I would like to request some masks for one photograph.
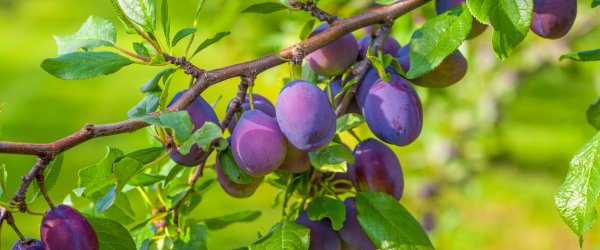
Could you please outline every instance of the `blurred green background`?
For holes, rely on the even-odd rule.
[[[600,34],[597,16],[599,10],[590,10],[588,1],[581,1],[578,19],[571,33],[561,40],[546,40],[530,35],[508,60],[500,63],[490,48],[490,30],[460,48],[469,58],[469,72],[461,82],[447,89],[439,90],[418,89],[425,106],[424,130],[417,142],[407,147],[395,147],[405,172],[406,188],[402,203],[421,221],[425,214],[433,214],[435,225],[430,235],[437,249],[577,249],[578,239],[561,220],[553,204],[553,195],[563,180],[571,157],[596,131],[586,123],[585,111],[598,95],[598,63],[558,62],[559,54],[598,47],[597,38]],[[118,29],[117,44],[128,49],[137,38],[124,32],[108,1],[52,0],[0,0],[0,106],[0,141],[50,142],[76,131],[86,123],[108,123],[127,119],[127,111],[143,97],[138,88],[161,69],[134,65],[112,75],[95,79],[67,81],[58,79],[44,72],[38,65],[44,58],[55,57],[57,48],[51,35],[69,35],[76,31],[90,14],[111,20]],[[268,15],[238,14],[248,6],[262,1],[207,0],[200,19],[197,43],[222,31],[232,31],[230,36],[199,54],[192,62],[202,68],[211,69],[253,59],[298,42],[298,32],[310,16],[300,12],[280,12]],[[251,199],[231,199],[216,185],[194,212],[194,217],[203,218],[249,209],[261,209],[264,215],[252,223],[238,223],[219,231],[208,231],[209,249],[229,249],[247,245],[256,239],[258,230],[267,231],[280,217],[280,208],[270,208],[277,190],[264,184]],[[64,165],[57,186],[50,192],[54,201],[60,201],[77,186],[77,169],[96,163],[104,156],[106,144],[126,152],[149,146],[143,129],[135,133],[96,139],[66,152]],[[394,27],[393,35],[402,45],[407,43],[413,30],[434,14],[432,3],[420,10],[399,19]],[[10,193],[16,192],[21,176],[35,163],[35,157],[0,154],[0,163],[8,167]],[[255,91],[274,101],[289,69],[284,65],[260,74]],[[172,33],[191,25],[197,0],[171,0]],[[210,104],[222,96],[216,107],[217,114],[222,118],[228,101],[235,93],[238,79],[233,79],[219,84],[202,95]],[[321,0],[322,8],[341,16],[350,16],[369,6],[371,1]],[[40,217],[17,215],[15,219],[25,235],[38,238]],[[600,249],[600,230],[597,225],[585,237],[585,249]],[[2,249],[8,249],[17,238],[7,226],[2,233]],[[184,89],[190,78],[177,74],[173,89]],[[48,209],[41,198],[31,205],[34,212]],[[433,186],[439,187],[436,196],[423,197],[423,190]],[[78,208],[86,206],[87,200],[71,196]],[[364,125],[358,132],[363,139],[372,136]],[[354,146],[357,142],[351,137],[342,137],[348,145]],[[140,199],[130,195],[133,205]],[[359,31],[355,35],[362,36],[365,32]]]

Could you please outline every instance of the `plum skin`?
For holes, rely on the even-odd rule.
[[[99,247],[97,235],[87,219],[76,210],[64,204],[59,204],[53,209],[49,209],[45,214],[42,220],[40,231],[41,239],[46,250],[59,250],[63,249],[84,250],[97,250]]]
[[[21,241],[20,239],[15,242],[11,248],[11,250],[43,250],[45,249],[42,242],[41,241],[36,239],[26,238],[26,242]]]
[[[218,156],[215,165],[215,169],[217,174],[217,178],[220,185],[225,192],[231,196],[237,198],[246,198],[252,196],[260,185],[264,177],[252,177],[252,179],[249,183],[245,184],[238,184],[230,180],[228,176],[224,173],[221,167]]]
[[[535,33],[541,37],[551,39],[557,39],[566,35],[573,25],[577,14],[577,0],[534,0],[534,9],[530,29]]]
[[[370,45],[371,41],[371,37],[370,35],[366,35],[359,39],[358,41],[358,45],[359,51],[357,60],[363,60],[367,54],[367,50]],[[390,36],[389,35],[385,42],[383,48],[383,54],[389,54],[394,55],[401,47],[401,46],[397,41],[397,40]],[[377,54],[373,50],[373,54]]]
[[[389,83],[379,79],[370,89],[364,107],[365,119],[369,128],[377,137],[385,142],[401,146],[407,145],[413,142],[419,135],[422,129],[423,117],[422,104],[416,92],[408,82],[398,75],[392,75],[392,79]]]
[[[295,222],[304,225],[310,229],[310,243],[309,250],[337,250],[341,249],[341,243],[340,239],[338,235],[333,229],[330,221],[326,218],[319,221],[312,221],[309,217],[306,212],[302,212],[298,217]]]
[[[275,117],[275,108],[271,102],[263,96],[258,94],[253,94],[253,105],[255,109],[259,110],[272,117]],[[243,103],[241,104],[241,108],[245,111],[251,110],[249,95],[247,94],[245,98]],[[237,123],[236,117],[233,117],[228,125],[228,129],[230,133],[232,133]],[[233,102],[233,98],[227,106],[227,112],[229,112],[231,103]]]
[[[219,122],[216,114],[210,105],[200,96],[197,96],[186,109],[189,115],[193,125],[193,130],[194,132],[203,126],[204,123],[209,121],[218,124]],[[194,144],[187,155],[182,155],[176,147],[172,147],[172,150],[170,154],[170,158],[177,163],[184,166],[192,167],[201,163],[204,151],[196,145]],[[175,95],[168,106],[173,105],[186,91],[182,90]]]
[[[466,74],[468,67],[468,63],[466,59],[458,49],[448,56],[435,68],[431,71],[410,81],[422,87],[437,88],[444,88],[453,85],[462,79]],[[403,69],[407,73],[410,69],[410,61],[409,57],[410,47],[410,43],[398,50],[397,58]]]
[[[360,225],[358,219],[358,212],[356,206],[355,197],[349,197],[344,200],[346,211],[346,218],[344,222],[343,227],[337,232],[342,240],[343,249],[348,250],[374,250],[377,248],[374,244],[364,231]]]
[[[335,135],[336,119],[335,112],[326,94],[320,89],[312,83],[300,80],[289,82],[281,91],[276,102],[276,118],[281,130],[290,143],[300,150],[305,151],[317,150],[329,144]]]
[[[354,63],[358,53],[358,45],[356,40],[352,34],[347,34],[342,37],[329,43],[323,47],[308,54],[305,59],[308,64],[317,74],[329,77],[341,75]],[[315,28],[310,35],[311,37],[320,33],[328,28],[329,24],[322,24]]]
[[[286,156],[283,162],[279,168],[279,170],[288,173],[300,173],[305,171],[309,169],[311,165],[309,157],[308,152],[299,150],[290,143],[287,143],[287,151]]]
[[[251,176],[260,177],[276,170],[281,164],[285,158],[287,150],[286,145],[286,141],[282,133],[276,120],[257,109],[245,112],[241,117],[231,137],[231,147],[234,158],[237,164]]]
[[[436,13],[439,15],[445,12],[449,9],[461,4],[465,4],[466,0],[436,0],[435,3]],[[468,39],[472,39],[477,37],[483,33],[486,30],[487,26],[474,18],[473,19],[471,31],[467,37],[465,38]]]
[[[404,188],[404,179],[402,169],[399,161],[394,152],[386,145],[372,138],[360,142],[356,147],[353,153],[356,161],[348,166],[348,176],[358,192],[385,192],[400,200],[402,196]]]

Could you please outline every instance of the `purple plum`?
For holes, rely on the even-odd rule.
[[[354,63],[358,53],[358,46],[356,40],[351,33],[346,35],[307,55],[305,59],[308,64],[317,74],[329,77],[341,75]],[[310,36],[313,36],[320,33],[328,28],[329,24],[322,24],[313,30]]]
[[[359,51],[357,60],[361,60],[365,58],[366,56],[367,50],[370,45],[371,41],[371,35],[366,35],[364,36],[358,40],[358,45]],[[383,49],[383,54],[388,54],[395,55],[395,54],[401,47],[401,46],[393,37],[389,36],[388,37],[384,44]],[[376,54],[374,50],[374,54]]]
[[[466,59],[459,50],[456,50],[442,61],[438,67],[427,73],[419,77],[412,80],[412,82],[422,87],[435,88],[442,88],[450,86],[461,80],[466,75],[468,64]],[[409,56],[410,48],[410,44],[408,44],[398,51],[398,60],[406,73],[410,68],[410,61]]]
[[[343,226],[339,231],[339,235],[342,239],[343,249],[348,250],[367,250],[376,249],[376,246],[374,244],[364,231],[360,225],[358,219],[358,212],[356,206],[354,197],[350,197],[345,199],[346,217]]]
[[[26,242],[21,241],[20,239],[15,242],[11,248],[11,250],[45,250],[43,244],[40,240],[28,238]]]
[[[276,105],[276,113],[277,121],[283,133],[290,143],[300,150],[305,151],[317,150],[328,145],[333,138],[336,126],[336,117],[335,112],[326,94],[314,84],[306,81],[297,80],[289,83],[282,89],[278,97]]]
[[[304,225],[310,229],[310,243],[309,250],[337,250],[341,249],[341,242],[339,237],[332,227],[330,221],[326,218],[319,221],[312,221],[309,217],[306,212],[303,212],[296,220],[295,222]]]
[[[258,94],[253,94],[253,100],[254,108],[263,112],[271,117],[275,117],[275,108],[269,100],[262,96]],[[251,109],[250,104],[249,95],[246,95],[244,102],[241,106],[244,111],[247,111]],[[230,122],[228,126],[229,132],[232,133],[237,123],[237,119],[234,117]],[[227,112],[229,112],[230,106],[233,98],[229,103],[227,107]]]
[[[331,86],[332,96],[332,98],[335,98],[342,89],[341,82],[341,77],[337,77],[331,81],[329,86]],[[344,114],[351,113],[361,114],[361,112],[357,105],[356,100],[357,99],[353,98],[347,108]],[[336,103],[336,107],[340,105],[342,101],[343,97],[346,93],[347,91],[345,90],[343,95],[342,95],[337,99]],[[326,87],[324,91],[328,96],[329,87]],[[347,81],[351,80],[352,79],[348,79]]]
[[[229,179],[229,178],[223,171],[218,157],[217,157],[215,165],[217,176],[218,181],[221,186],[223,190],[231,196],[237,198],[246,198],[252,196],[255,192],[259,186],[263,179],[263,177],[252,177],[252,179],[249,183],[245,184],[238,184]]]
[[[300,173],[305,171],[309,169],[311,165],[309,157],[308,152],[300,150],[296,148],[289,142],[287,145],[287,150],[286,157],[283,162],[279,168],[279,170],[283,171],[287,173]]]
[[[577,0],[534,0],[534,9],[530,29],[535,33],[541,37],[551,39],[557,39],[566,35],[573,25],[577,15]]]
[[[97,235],[93,228],[84,216],[76,210],[64,204],[60,204],[53,209],[48,210],[43,217],[40,230],[41,240],[46,250],[62,250],[66,249],[77,250],[95,250],[99,249],[99,245]]]
[[[276,120],[263,112],[257,109],[244,112],[241,117],[231,137],[231,147],[234,159],[239,166],[250,175],[257,177],[263,176],[276,170],[281,164],[285,158],[287,148],[285,139],[280,129]]]

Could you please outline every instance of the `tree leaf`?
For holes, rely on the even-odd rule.
[[[176,178],[179,173],[185,169],[185,167],[181,165],[177,164],[176,165],[172,167],[170,171],[169,171],[165,180],[163,184],[163,187],[165,187],[175,178]]]
[[[305,226],[289,221],[282,221],[271,228],[269,232],[249,247],[250,250],[268,250],[285,249],[308,250],[310,239],[310,230]]]
[[[4,195],[5,197],[5,198],[9,199],[8,195],[7,180],[8,175],[6,165],[4,164],[0,164],[0,194]]]
[[[204,5],[205,1],[206,0],[199,0],[196,10],[195,19],[195,21],[196,23],[198,19],[201,11]]]
[[[112,166],[115,160],[120,157],[123,156],[123,152],[119,149],[108,147],[108,151],[105,157],[97,164],[80,169],[78,173],[79,178],[78,185],[79,188],[85,188],[82,194],[85,197],[90,195],[106,187],[116,183],[116,179],[112,173]]]
[[[41,67],[50,74],[59,78],[68,80],[75,79],[83,79],[96,77],[111,74],[116,72],[122,68],[133,63],[133,61],[114,52],[74,52],[54,58],[47,58],[42,62]]]
[[[130,158],[138,161],[143,164],[148,164],[152,162],[159,157],[165,153],[165,151],[163,147],[149,147],[151,148],[146,148],[137,150],[129,153],[125,155],[121,158],[116,161],[118,161],[125,158]]]
[[[178,69],[172,68],[166,68],[157,73],[157,74],[144,85],[140,87],[140,91],[144,93],[153,91],[160,90],[159,84],[160,80],[161,79],[168,76],[176,71]]]
[[[208,47],[217,42],[226,36],[230,35],[232,33],[228,31],[226,32],[220,32],[214,35],[216,36],[207,39],[201,43],[195,51],[192,56],[196,55],[198,53],[204,49]]]
[[[285,5],[280,3],[272,2],[265,2],[263,3],[255,4],[248,7],[241,12],[242,13],[253,13],[266,14],[271,13],[282,10],[288,9],[288,6]]]
[[[310,20],[306,22],[301,31],[299,35],[299,39],[302,41],[306,40],[309,36],[314,27],[315,23],[315,19],[310,19]]]
[[[309,205],[307,212],[308,215],[311,220],[321,220],[326,217],[330,219],[332,223],[333,229],[337,230],[341,229],[345,220],[346,215],[346,211],[344,202],[324,196],[319,196],[315,198]]]
[[[91,216],[86,216],[87,220],[92,226],[97,236],[100,249],[107,250],[135,250],[136,246],[134,241],[128,230],[116,221],[108,219],[95,217]]]
[[[506,59],[513,49],[523,41],[529,31],[533,10],[533,1],[509,0],[467,0],[467,4],[474,17],[483,23],[490,24],[493,28],[492,42],[493,48],[497,56],[502,60]]]
[[[137,186],[150,186],[162,181],[165,180],[166,176],[162,175],[150,174],[145,173],[141,173],[136,175],[130,180],[128,184],[130,185]]]
[[[176,33],[171,44],[174,46],[182,39],[196,32],[198,30],[195,28],[184,28]]]
[[[600,5],[600,0],[593,0],[591,4],[592,9],[593,8],[596,7]]]
[[[583,146],[571,161],[565,182],[561,186],[555,195],[555,203],[561,216],[565,222],[580,238],[596,221],[597,213],[595,208],[598,196],[600,193],[600,133],[597,133],[594,137]]]
[[[156,91],[152,92],[148,92],[140,102],[134,107],[128,111],[128,118],[132,119],[137,117],[141,117],[150,115],[152,112],[156,111],[159,105],[159,104],[161,93],[160,91]]]
[[[162,0],[161,11],[161,22],[163,29],[165,37],[168,43],[170,40],[170,20],[169,11],[168,0]]]
[[[576,52],[565,54],[560,56],[559,61],[561,61],[565,59],[569,59],[575,61],[596,61],[600,60],[600,49],[596,49],[594,50],[590,50],[586,51]]]
[[[127,17],[136,24],[143,28],[147,32],[153,32],[155,28],[156,16],[156,0],[117,0],[119,5]]]
[[[146,57],[153,57],[156,53],[156,51],[148,41],[145,40],[141,42],[135,42],[133,43],[133,47],[136,53],[137,54]]]
[[[429,20],[419,29],[414,32],[411,38],[409,55],[411,66],[406,76],[410,79],[416,78],[436,68],[447,56],[456,51],[471,31],[472,21],[473,20],[468,9],[461,4]]]
[[[600,98],[598,98],[595,102],[591,104],[586,113],[588,123],[598,130],[600,130]]]
[[[126,184],[130,181],[130,179],[138,173],[138,171],[142,169],[144,165],[140,162],[132,158],[127,157],[113,164],[113,172],[116,179],[116,184],[111,187],[105,196],[100,199],[96,204],[96,213],[101,213],[105,211],[110,208],[113,204],[115,200],[121,193]]]
[[[352,129],[359,126],[365,122],[365,118],[362,115],[351,113],[343,115],[336,120],[336,134]]]
[[[109,21],[103,18],[92,16],[91,15],[75,34],[67,36],[53,36],[58,46],[58,54],[65,54],[77,51],[77,50],[81,49],[89,51],[102,46],[114,47],[116,42],[116,31],[114,25]]]
[[[233,157],[231,148],[227,148],[227,149],[219,152],[217,157],[218,157],[221,169],[229,179],[233,182],[237,184],[247,184],[251,182],[253,178],[239,167],[235,161]]]
[[[182,145],[178,147],[179,152],[184,155],[188,154],[191,149],[193,145],[197,145],[206,152],[210,148],[212,141],[218,138],[222,138],[222,131],[220,127],[216,124],[208,121],[203,124],[201,128],[195,131]]]
[[[193,225],[186,228],[183,234],[181,234],[180,238],[174,242],[174,249],[181,250],[207,250],[207,242],[206,229],[201,225]]]
[[[165,112],[161,113],[157,116],[149,115],[130,118],[134,120],[139,120],[147,122],[153,125],[170,128],[174,130],[175,136],[175,141],[180,143],[185,141],[189,138],[191,134],[193,129],[193,125],[188,112],[184,110],[177,112]]]
[[[256,219],[261,216],[261,211],[241,211],[243,212],[238,212],[225,215],[204,220],[208,229],[211,230],[218,230],[224,228],[233,223],[238,222],[250,222]]]
[[[354,158],[352,152],[344,145],[332,142],[331,144],[324,148],[318,151],[314,152],[309,152],[309,156],[311,164],[314,167],[319,171],[324,172],[347,172],[347,163],[354,164]]]
[[[361,226],[369,237],[379,249],[435,249],[424,230],[419,223],[397,200],[385,193],[359,193],[356,197],[356,204],[358,212],[358,219]]]
[[[45,187],[48,192],[53,188],[57,181],[62,167],[64,155],[60,154],[55,157],[53,161],[45,168],[44,175],[44,181]],[[35,180],[32,184],[33,196],[31,199],[31,201],[35,200],[40,193],[39,186]]]

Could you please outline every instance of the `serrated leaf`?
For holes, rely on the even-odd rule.
[[[100,213],[104,212],[112,206],[116,198],[120,195],[122,190],[132,177],[143,167],[142,163],[134,159],[126,157],[113,164],[113,172],[116,179],[116,185],[113,185],[109,190],[106,195],[97,202],[95,212]]]
[[[193,145],[197,145],[206,152],[210,148],[212,141],[218,138],[222,138],[222,131],[220,127],[216,124],[208,121],[203,124],[201,128],[195,131],[182,145],[178,147],[179,152],[184,155],[188,154],[191,149]]]
[[[506,59],[513,49],[523,41],[529,31],[533,10],[533,1],[509,0],[467,0],[467,4],[473,16],[481,22],[486,24],[490,23],[493,28],[492,42],[493,48],[497,56],[502,60]]]
[[[102,46],[114,47],[116,42],[116,31],[114,25],[109,21],[103,18],[92,16],[91,15],[75,34],[67,36],[53,36],[58,46],[58,54],[65,54],[77,51],[77,50],[81,49],[89,51]]]
[[[156,16],[156,0],[117,0],[119,5],[126,16],[134,23],[138,25],[143,28],[147,32],[153,32],[155,28]]]
[[[354,163],[354,158],[352,152],[344,145],[332,142],[331,144],[324,148],[318,151],[314,152],[309,152],[309,156],[311,164],[316,169],[321,172],[346,172],[348,163],[350,164]]]
[[[561,55],[559,59],[559,61],[561,61],[565,59],[569,59],[575,61],[596,61],[600,60],[600,49],[594,49],[596,50],[592,50],[577,52],[570,53]]]
[[[201,225],[193,225],[186,228],[179,238],[174,243],[174,249],[181,250],[207,250],[207,242],[206,229]]]
[[[302,41],[306,40],[310,35],[310,34],[314,27],[315,23],[315,19],[310,19],[310,20],[306,22],[301,31],[299,35],[299,39]]]
[[[288,6],[285,5],[280,3],[272,2],[265,2],[263,3],[255,4],[248,7],[241,12],[242,13],[253,13],[266,14],[271,13],[282,10],[288,9]]]
[[[365,118],[361,115],[352,113],[349,113],[337,118],[336,123],[336,134],[355,128],[359,126],[365,122]]]
[[[85,188],[82,194],[83,196],[87,196],[92,194],[106,187],[116,183],[116,179],[112,173],[112,166],[115,160],[120,157],[124,155],[122,151],[118,149],[114,148],[108,147],[108,151],[105,157],[97,164],[80,169],[78,173],[79,178],[78,185],[79,188]]]
[[[114,52],[74,52],[54,58],[47,58],[41,63],[41,67],[50,74],[59,78],[68,80],[75,79],[83,79],[96,77],[111,74],[116,72],[122,68],[133,63],[133,61]]]
[[[237,184],[247,184],[251,182],[253,178],[240,168],[235,161],[233,157],[231,149],[227,147],[227,149],[219,152],[218,154],[219,164],[224,174],[233,182]]]
[[[216,34],[215,35],[214,37],[210,38],[207,39],[202,42],[194,52],[192,56],[196,55],[198,53],[204,49],[219,41],[226,36],[230,35],[232,33],[228,31],[226,32],[220,32]]]
[[[253,221],[259,217],[260,217],[261,213],[260,211],[243,211],[207,219],[204,220],[206,225],[209,230],[218,230],[226,227],[231,224],[238,222],[249,222]]]
[[[305,226],[289,221],[282,221],[271,228],[271,230],[264,236],[254,243],[248,248],[251,250],[266,250],[285,249],[308,250],[310,239],[310,230]]]
[[[598,196],[600,193],[600,133],[597,133],[594,137],[583,146],[571,161],[565,182],[561,186],[555,195],[555,203],[561,216],[567,225],[580,237],[595,223],[597,217],[596,204]]]
[[[48,192],[53,188],[57,181],[62,167],[64,155],[60,154],[55,157],[53,161],[45,168],[44,173],[44,183],[45,187]],[[32,184],[33,196],[31,199],[31,201],[35,200],[40,193],[39,185],[34,181]]]
[[[415,31],[411,37],[409,58],[412,65],[406,75],[410,79],[414,79],[436,68],[447,56],[456,51],[471,31],[472,19],[470,12],[464,5],[459,5],[427,21],[423,27]]]
[[[333,229],[337,230],[341,229],[346,218],[346,210],[344,202],[324,196],[318,196],[310,203],[307,212],[308,215],[311,220],[321,220],[325,218],[329,218],[332,224]]]
[[[86,216],[87,220],[91,225],[96,233],[97,239],[98,237],[99,248],[103,250],[135,250],[136,246],[134,241],[127,229],[117,222],[113,220],[108,219],[89,216]]]
[[[182,39],[190,35],[195,33],[198,30],[195,28],[184,28],[176,33],[171,44],[174,46]]]
[[[161,93],[160,91],[156,91],[152,92],[148,92],[140,102],[134,107],[128,111],[128,118],[133,119],[139,117],[147,116],[151,114],[152,112],[156,111],[159,105],[159,104]]]
[[[358,212],[358,221],[365,232],[377,247],[377,249],[435,249],[424,230],[419,223],[397,200],[385,193],[359,193],[356,197],[356,205]]]

